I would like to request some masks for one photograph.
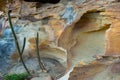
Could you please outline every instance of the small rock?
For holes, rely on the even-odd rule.
[[[0,73],[0,80],[3,80],[3,76],[1,72]]]
[[[35,77],[30,80],[53,80],[51,76],[47,73],[41,73],[40,72],[39,77]]]

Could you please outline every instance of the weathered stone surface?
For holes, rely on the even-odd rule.
[[[111,23],[116,21],[116,17],[115,20],[111,15],[107,15],[107,11],[109,13],[108,11],[111,11],[113,16],[120,16],[116,14],[118,14],[119,9],[116,8],[120,7],[117,5],[120,3],[111,3],[116,1],[114,0],[109,0],[103,1],[97,0],[99,1],[92,0],[90,1],[86,1],[82,4],[76,4],[78,5],[77,8],[79,8],[78,13],[76,18],[71,25],[66,28],[65,29],[61,35],[58,42],[60,47],[61,46],[68,50],[68,64],[77,64],[73,62],[76,62],[82,60],[86,62],[88,62],[95,59],[92,57],[95,55],[99,55],[99,54],[103,55],[110,52],[106,52],[113,49],[109,50],[111,49],[108,49],[108,44],[109,45],[113,43],[108,42],[108,37],[106,37],[106,35],[113,34],[110,32],[109,34],[105,32],[110,26],[110,25],[114,23]],[[112,7],[113,9],[114,7],[116,12],[112,11]],[[106,48],[107,47],[108,50],[107,51]],[[114,47],[115,48],[116,44]],[[111,40],[110,38],[109,40]],[[115,43],[117,43],[116,41]],[[111,48],[113,48],[112,46]],[[72,59],[74,60],[71,60]]]
[[[92,76],[96,75],[98,72],[99,74],[101,70],[105,68],[105,66],[101,64],[97,63],[95,64],[93,64],[85,66],[79,67],[75,67],[73,71],[70,75],[70,76],[69,80],[85,80],[90,79],[88,80],[93,80]]]
[[[64,75],[64,74],[66,70],[66,67],[65,69],[66,66],[64,68],[63,64],[62,64],[58,61],[52,58],[42,58],[42,61],[46,69],[51,76],[57,79],[58,78],[59,78]],[[30,59],[24,60],[27,67],[29,71],[33,74],[39,75],[38,74],[39,72],[37,71],[42,71],[42,70],[39,65],[38,59],[36,58],[28,58]],[[8,70],[9,74],[15,74],[13,73],[19,74],[17,73],[22,73],[26,72],[26,71],[21,63],[20,63],[18,64],[17,64],[10,69],[9,68],[9,72]],[[42,74],[41,72],[40,75]]]
[[[107,51],[106,49],[106,55],[120,55],[120,48],[119,50],[120,46],[119,44],[120,42],[120,38],[119,37],[120,33],[119,35],[120,31],[120,25],[119,21],[117,21],[113,23],[107,31],[106,34],[106,47]]]
[[[112,18],[112,23],[110,27],[106,32],[106,55],[120,55],[120,50],[119,49],[120,45],[119,47],[120,39],[119,37],[120,33],[119,34],[120,27],[119,29],[120,25],[119,21],[120,19],[120,3],[115,3],[117,4],[112,4],[107,7],[105,12],[101,13],[103,15],[108,16]]]
[[[118,23],[119,19],[119,3],[111,3],[115,0],[107,1],[99,1],[93,2],[96,0],[90,0],[92,1],[87,1],[83,4],[79,6],[80,10],[80,13],[78,13],[79,18],[78,20],[78,16],[76,19],[71,25],[66,28],[65,29],[60,37],[58,42],[60,47],[61,46],[68,50],[68,65],[71,65],[69,66],[76,64],[76,62],[80,61],[89,62],[93,60],[94,60],[93,56],[98,55],[105,55],[103,54],[110,55],[119,55],[119,21]],[[80,78],[77,78],[73,80],[78,80],[80,80]],[[99,80],[97,79],[90,79],[93,80]],[[72,78],[71,80],[72,80],[74,79]],[[84,8],[83,6],[84,4]],[[82,80],[83,80],[82,78],[81,79]],[[86,78],[85,80],[87,80]],[[104,6],[105,5],[107,6]],[[114,77],[115,79],[115,76]]]
[[[71,72],[69,80],[113,80],[114,79],[119,80],[120,79],[119,75],[120,71],[119,72],[120,65],[119,67],[120,63],[118,59],[118,61],[114,61],[114,59],[110,61],[111,60],[105,59],[106,60],[102,59],[100,60],[102,61],[94,61],[87,65],[81,65],[81,68],[80,66],[74,67],[74,68],[73,72]]]
[[[23,54],[23,58],[24,56],[28,58],[31,57],[36,57],[36,39],[35,41],[36,37],[38,31],[39,34],[39,44],[40,52],[43,57],[53,58],[59,61],[65,66],[68,64],[66,64],[67,62],[66,63],[67,58],[67,54],[66,50],[62,48],[57,46],[55,43],[56,39],[58,38],[57,33],[55,36],[54,34],[54,30],[51,30],[53,29],[49,26],[45,25],[42,26],[41,21],[39,21],[37,22],[30,23],[29,21],[26,25],[24,24],[22,25],[21,23],[21,27],[18,31],[17,35],[21,49],[23,45],[23,40],[25,36],[26,38],[26,43],[25,50]],[[11,59],[16,60],[16,62],[19,58],[19,56],[17,52],[16,53],[14,52],[15,53],[11,55]],[[57,29],[56,31],[58,31]]]
[[[38,77],[35,77],[30,80],[53,80],[51,76],[49,76],[51,75],[47,73],[43,73],[41,72]]]
[[[119,26],[120,26],[119,22],[120,18],[120,4],[119,0],[61,0],[61,2],[57,4],[43,4],[45,5],[40,4],[40,5],[36,7],[37,3],[31,3],[23,2],[22,6],[22,8],[20,3],[15,2],[15,4],[11,6],[11,9],[13,9],[12,17],[18,17],[12,20],[22,27],[17,35],[19,40],[20,46],[22,46],[24,36],[25,38],[26,36],[27,40],[27,41],[25,49],[23,56],[25,60],[28,60],[27,58],[36,57],[36,46],[35,42],[36,32],[39,32],[40,37],[39,41],[40,43],[39,45],[41,56],[45,58],[49,58],[57,60],[61,64],[68,70],[77,63],[81,61],[85,62],[85,64],[90,62],[94,60],[93,56],[98,55],[106,55],[102,57],[117,55],[119,55],[120,54],[119,45],[120,41],[119,36],[120,31]],[[79,72],[74,74],[76,75],[75,76],[79,74],[78,78],[75,78],[74,80],[89,80],[87,79],[94,80],[105,80],[101,78],[108,76],[108,78],[105,78],[106,80],[112,78],[110,77],[111,75],[114,79],[118,79],[118,74],[115,75],[114,73],[119,73],[119,70],[117,71],[119,68],[119,64],[113,62],[112,64],[106,65],[109,63],[103,64],[98,62],[93,64],[92,64],[78,68],[75,69]],[[19,59],[18,53],[14,52],[15,54],[10,56],[12,59],[17,60]],[[13,71],[17,71],[17,69],[20,70],[18,66],[16,67],[15,67]],[[18,8],[20,9],[21,6],[21,12],[19,15],[19,11]],[[109,69],[110,71],[111,69],[110,75],[108,75]],[[104,77],[100,78],[99,77],[103,75]],[[74,79],[73,78],[69,78],[72,80]],[[26,59],[25,59],[26,55],[27,57]],[[17,18],[19,17],[20,19]],[[15,20],[18,19],[17,21]],[[111,56],[110,59],[111,61]],[[113,67],[108,67],[111,66]],[[97,74],[99,75],[94,75]]]

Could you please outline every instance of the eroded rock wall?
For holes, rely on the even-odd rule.
[[[19,30],[17,35],[20,43],[21,43],[20,46],[22,46],[23,41],[21,40],[25,37],[27,38],[27,42],[23,56],[26,56],[27,58],[32,57],[32,58],[36,57],[36,42],[35,44],[36,32],[38,32],[40,36],[39,42],[40,40],[39,49],[40,47],[40,52],[43,58],[47,58],[54,59],[58,61],[66,68],[67,68],[66,71],[70,69],[71,67],[80,62],[80,65],[89,63],[90,62],[94,60],[95,60],[94,56],[103,55],[107,56],[114,55],[119,55],[120,50],[118,49],[120,48],[119,43],[119,29],[120,23],[119,25],[120,15],[120,4],[118,0],[75,0],[77,1],[71,0],[61,0],[61,2],[57,4],[40,4],[23,2],[21,5],[19,0],[17,1],[12,6],[11,4],[11,9],[13,9],[13,11],[11,15],[13,23],[18,25],[22,28]],[[16,52],[12,54],[10,58],[13,60],[18,60],[19,58],[17,51]],[[96,72],[87,76],[87,77],[91,77],[91,75],[93,75],[99,72],[99,69],[98,72]],[[102,63],[102,68],[103,70],[103,66],[107,66],[103,64]],[[14,69],[10,69],[15,71],[17,69],[16,68]],[[95,64],[99,65],[99,62]],[[7,23],[7,26],[9,29],[8,25]],[[101,71],[101,67],[100,65],[100,69]],[[81,77],[78,79],[82,79]],[[84,79],[87,80],[87,78]],[[92,77],[91,80],[93,79]]]

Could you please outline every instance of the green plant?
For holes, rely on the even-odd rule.
[[[16,34],[15,33],[11,19],[10,13],[11,13],[10,9],[8,12],[8,19],[12,33],[15,40],[15,43],[17,48],[18,54],[19,52],[20,59],[22,63],[28,74],[30,74],[30,73],[23,60],[22,56],[25,46],[26,42],[26,38],[24,38],[24,39],[23,43],[24,41],[23,46],[21,51],[19,45]]]
[[[14,30],[12,23],[10,14],[11,12],[9,9],[8,14],[8,19],[10,26],[10,27],[12,31],[13,37],[14,35],[15,43],[17,48],[18,54],[19,52],[20,59],[25,69],[29,75],[31,75],[27,67],[24,62],[23,58],[22,57],[25,46],[26,42],[26,38],[24,38],[24,39],[23,43],[24,41],[23,46],[21,51],[20,49],[17,37]],[[39,52],[39,34],[37,33],[36,43],[37,57],[38,57],[39,65],[42,70],[43,71],[47,71],[44,65],[41,60],[41,58]]]
[[[47,71],[44,65],[41,60],[41,58],[39,52],[39,35],[37,31],[36,45],[37,55],[37,56],[39,63],[39,65],[42,70],[43,71]]]
[[[27,73],[22,73],[20,74],[7,74],[4,78],[4,80],[24,80],[30,75]]]

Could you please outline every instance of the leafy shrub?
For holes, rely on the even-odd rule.
[[[23,80],[25,79],[30,75],[26,73],[22,73],[20,74],[8,74],[3,78],[6,80]]]

